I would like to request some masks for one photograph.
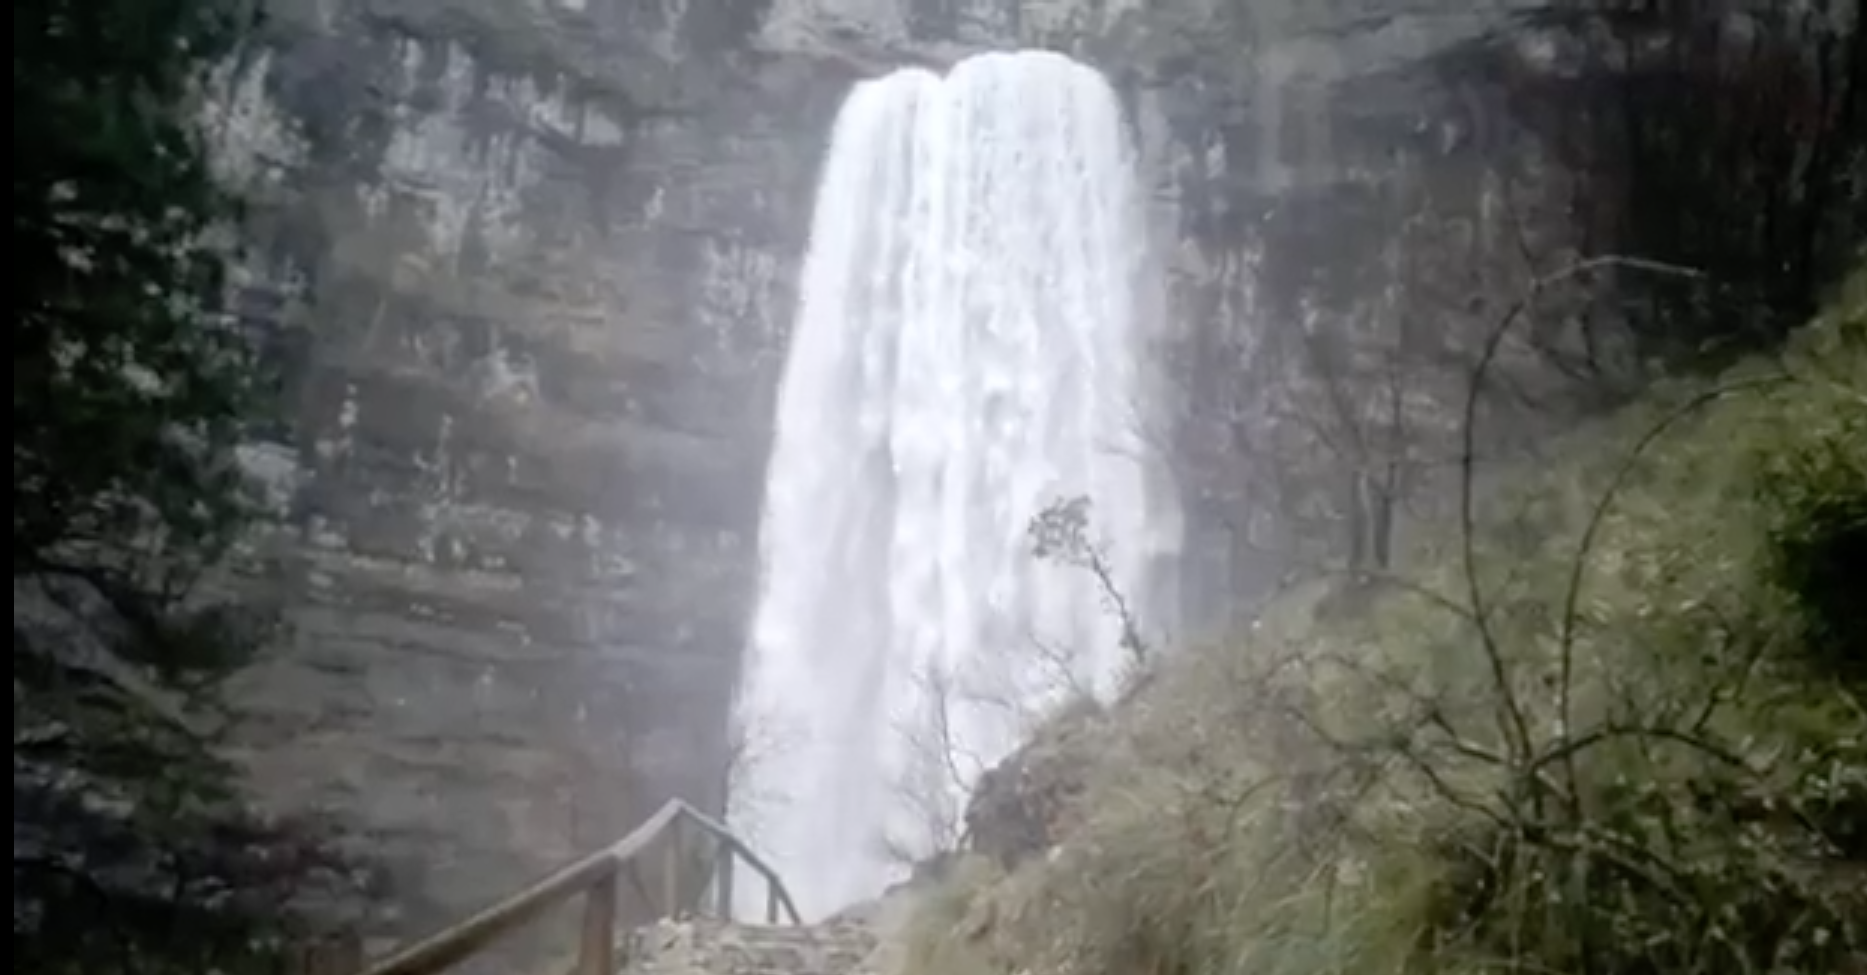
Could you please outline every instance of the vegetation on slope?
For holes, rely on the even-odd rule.
[[[215,751],[220,686],[255,645],[257,617],[243,607],[190,600],[196,577],[219,560],[255,509],[235,452],[265,399],[247,337],[225,311],[225,234],[234,204],[211,175],[193,101],[203,76],[233,50],[251,19],[238,0],[22,0],[14,5],[13,428],[15,966],[28,973],[254,971],[274,960],[283,904],[324,856],[318,846],[247,815],[234,789],[235,772]]]
[[[1477,972],[1831,975],[1867,971],[1867,646],[1857,603],[1867,525],[1867,268],[1826,317],[1803,329],[1774,360],[1751,359],[1716,380],[1656,389],[1607,425],[1575,434],[1533,472],[1477,501],[1467,481],[1463,516],[1381,576],[1311,585],[1284,593],[1239,640],[1172,656],[1104,722],[1076,824],[1047,859],[1004,872],[977,861],[923,905],[909,935],[906,975],[968,975],[990,971],[1107,975],[1363,975]]]

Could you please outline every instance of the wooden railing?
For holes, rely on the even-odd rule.
[[[449,928],[367,965],[361,975],[437,975],[579,895],[585,898],[575,975],[615,975],[622,960],[617,957],[618,896],[620,883],[627,878],[647,898],[636,867],[642,855],[660,839],[668,839],[662,866],[663,895],[656,907],[664,917],[681,912],[688,852],[682,835],[689,826],[713,842],[711,864],[713,892],[720,918],[732,919],[734,862],[741,859],[764,879],[767,886],[765,923],[778,924],[781,912],[794,924],[802,923],[797,910],[777,874],[719,822],[675,798],[621,840],[562,869],[505,900]]]

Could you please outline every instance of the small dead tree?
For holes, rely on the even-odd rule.
[[[883,841],[883,856],[896,864],[918,868],[957,852],[968,842],[966,816],[976,788],[998,757],[980,752],[962,729],[982,723],[1011,733],[1004,741],[1022,741],[1059,714],[1095,699],[1094,689],[1083,678],[1076,649],[1028,633],[1025,645],[1011,650],[1016,662],[1036,664],[1036,682],[1016,679],[1018,675],[982,668],[954,673],[929,660],[912,675],[920,703],[919,712],[897,725],[906,765],[893,784],[891,795],[912,822],[906,830],[888,834]]]
[[[1150,659],[1151,649],[1141,632],[1138,620],[1116,578],[1114,569],[1106,553],[1090,536],[1090,499],[1080,495],[1055,501],[1036,515],[1028,530],[1034,556],[1041,560],[1047,559],[1087,571],[1095,582],[1107,610],[1114,614],[1120,628],[1119,645],[1128,656],[1130,666],[1138,673]]]
[[[885,835],[881,853],[895,864],[916,865],[953,853],[966,842],[966,811],[972,790],[995,758],[978,753],[962,731],[970,718],[1003,718],[1019,734],[1029,734],[1059,711],[1097,699],[1092,683],[1085,680],[1081,664],[1085,648],[1062,644],[1027,630],[1023,646],[1007,649],[1010,664],[1035,666],[1036,681],[1021,679],[1029,671],[1017,665],[1004,672],[982,667],[970,672],[953,672],[929,660],[912,675],[920,703],[919,711],[897,726],[906,764],[892,786],[892,796],[913,822],[909,828]],[[1087,572],[1106,611],[1112,614],[1119,627],[1118,644],[1126,655],[1129,671],[1122,682],[1124,690],[1131,688],[1151,658],[1151,650],[1107,552],[1091,539],[1088,497],[1064,498],[1041,511],[1027,528],[1033,556]]]
[[[892,863],[912,867],[956,852],[965,840],[965,806],[969,790],[985,770],[986,762],[964,745],[956,728],[957,710],[966,704],[959,694],[953,676],[931,660],[913,674],[921,703],[920,712],[894,729],[903,745],[904,770],[892,785],[893,797],[914,821],[905,834],[892,830],[883,837],[882,852]]]
[[[757,773],[772,756],[781,752],[795,740],[795,734],[790,733],[774,716],[742,706],[734,708],[729,718],[722,774],[726,789],[725,808],[728,821],[737,835],[756,847],[762,820],[774,809],[785,804],[791,798],[782,789],[761,781]]]

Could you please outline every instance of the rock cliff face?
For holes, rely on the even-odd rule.
[[[1269,515],[1318,483],[1282,483],[1249,462],[1270,435],[1344,440],[1318,521],[1362,540],[1371,512],[1357,500],[1402,492],[1371,431],[1444,420],[1446,377],[1342,400],[1328,378],[1393,374],[1395,341],[1338,342],[1340,335],[1438,335],[1444,352],[1529,274],[1518,253],[1551,264],[1574,245],[1559,165],[1509,101],[1504,69],[1550,78],[1572,67],[1542,34],[1492,35],[1531,0],[1303,3],[1296,0],[686,0],[275,0],[266,42],[225,75],[218,114],[230,167],[258,190],[246,310],[270,337],[289,380],[292,415],[278,442],[252,452],[290,511],[264,559],[267,577],[289,594],[297,635],[247,681],[251,762],[262,791],[280,805],[345,813],[398,876],[396,930],[428,925],[504,893],[539,867],[618,836],[671,793],[718,808],[726,750],[726,713],[756,578],[755,527],[772,405],[819,162],[836,107],[855,79],[906,63],[943,64],[976,49],[1057,47],[1105,69],[1126,98],[1150,181],[1169,293],[1159,330],[1183,401],[1176,438],[1189,514],[1189,617],[1197,627],[1264,584],[1251,552],[1297,532]],[[1309,413],[1321,423],[1259,423]]]
[[[288,595],[296,638],[247,679],[248,743],[260,792],[282,806],[344,812],[396,875],[394,931],[426,926],[502,895],[544,866],[618,837],[671,793],[718,807],[722,785],[726,711],[757,564],[753,546],[771,400],[821,140],[850,72],[832,63],[778,60],[748,51],[743,4],[698,2],[671,16],[654,4],[541,5],[396,1],[275,7],[267,45],[227,74],[223,119],[230,163],[259,186],[248,312],[266,324],[289,381],[290,431],[254,455],[289,502],[288,524],[269,543],[268,571]]]

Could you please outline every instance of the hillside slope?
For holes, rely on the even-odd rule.
[[[1069,731],[1081,783],[1045,854],[1008,869],[977,855],[923,903],[909,930],[902,975],[980,975],[987,972],[1094,975],[1382,975],[1386,973],[1867,973],[1867,615],[1858,608],[1867,557],[1867,268],[1776,358],[1750,360],[1718,378],[1653,390],[1637,407],[1551,447],[1548,461],[1514,475],[1387,576],[1317,582],[1288,591],[1236,640],[1166,656],[1130,699]]]

